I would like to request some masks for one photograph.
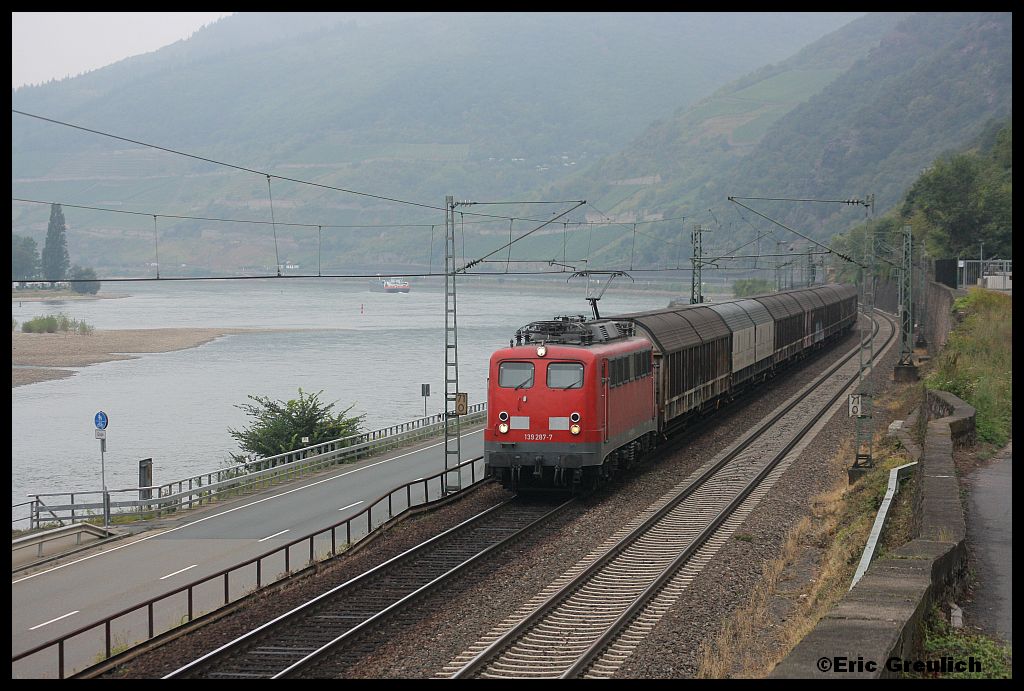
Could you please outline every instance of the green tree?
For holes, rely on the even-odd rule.
[[[284,453],[308,446],[358,434],[365,415],[347,416],[352,406],[335,415],[331,413],[336,403],[325,404],[318,399],[322,391],[307,396],[299,387],[299,398],[286,401],[276,401],[264,396],[248,395],[255,404],[248,403],[234,406],[245,412],[252,420],[250,426],[242,430],[228,429],[229,434],[238,442],[244,454],[230,454],[237,464]],[[302,442],[302,437],[309,437],[309,442]]]
[[[38,275],[40,261],[36,241],[31,238],[12,234],[12,279],[32,279]],[[25,280],[20,281],[23,288]]]
[[[80,294],[95,294],[99,291],[101,284],[97,279],[95,271],[91,268],[85,268],[75,265],[71,267],[69,278],[75,281],[70,285],[73,291]]]
[[[65,219],[60,204],[52,204],[47,234],[41,258],[42,279],[53,282],[65,280],[70,264],[70,260],[67,247]]]
[[[960,255],[968,257],[978,256],[980,242],[984,242],[986,256],[1012,257],[1012,127],[1007,125],[996,134],[989,149],[981,152],[969,151],[939,160],[915,182],[908,192],[902,205],[901,214],[913,224],[916,235],[919,229],[923,231],[928,250],[933,256],[954,257]]]

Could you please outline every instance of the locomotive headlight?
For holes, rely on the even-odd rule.
[[[502,434],[503,434],[507,433],[509,429],[509,425],[507,423],[503,422],[498,425],[498,431]]]
[[[581,417],[579,413],[577,412],[573,412],[569,417],[570,421],[574,423],[578,423],[580,421]]]
[[[571,434],[576,435],[580,433],[581,429],[580,424],[574,423],[570,425],[569,430]]]
[[[542,345],[537,348],[536,352],[538,357],[543,357],[545,356],[547,351],[545,346]]]
[[[503,422],[507,422],[509,418],[509,414],[505,411],[501,411],[498,415],[498,419]]]

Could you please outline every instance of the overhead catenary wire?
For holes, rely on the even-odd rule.
[[[684,222],[687,216],[676,217],[668,219],[628,222],[615,221],[607,214],[599,209],[588,203],[587,205],[609,220],[604,223],[596,223],[593,225],[618,225],[649,238],[663,242],[667,244],[678,245],[685,244],[680,242],[654,236],[636,229],[636,226],[645,223],[654,223],[674,221],[679,220]]]
[[[269,175],[267,176],[268,196],[270,205],[271,221],[273,228],[273,235],[274,241],[276,266],[278,275],[281,275],[281,266],[278,248],[276,229],[276,224],[274,220],[273,200],[271,188],[271,180]]]
[[[157,220],[157,216],[153,214],[154,230],[154,246],[155,252],[156,274],[156,278],[159,279],[160,278],[159,271],[159,258],[158,243]]]
[[[148,216],[180,220],[194,220],[216,222],[270,225],[272,221],[253,219],[239,219],[195,216],[144,211],[134,211],[69,203],[59,201],[27,199],[29,198],[12,197],[12,202],[17,202],[47,205],[57,204],[69,208],[133,215]],[[340,224],[285,222],[273,222],[274,225],[295,227],[320,228],[344,228],[348,229],[365,228],[396,228],[419,227],[431,227],[436,224],[425,223],[407,224],[400,223],[382,224]],[[474,223],[487,223],[492,221],[478,221]]]
[[[737,215],[754,231],[755,235],[754,239],[750,242],[758,242],[757,252],[760,256],[760,239],[764,237],[774,237],[773,229],[769,228],[766,232],[759,229],[735,206],[732,207],[736,211]],[[755,270],[757,267],[757,257],[755,257],[754,266]],[[743,245],[733,250],[736,251],[747,245]]]
[[[727,199],[779,226],[822,248],[835,255],[862,268],[865,268],[862,263],[851,257],[809,237],[784,224],[761,213],[749,206],[737,200],[746,198],[729,196]]]
[[[273,215],[272,196],[270,196],[271,202],[272,217],[270,221],[254,219],[239,219],[193,216],[178,214],[168,214],[145,211],[134,211],[54,201],[12,197],[12,201],[17,202],[44,205],[58,204],[64,207],[103,212],[140,216],[149,216],[154,218],[154,225],[159,217],[177,220],[200,220],[227,223],[248,223],[274,226],[275,258],[278,266],[280,266],[279,256],[277,250],[276,225],[295,227],[316,227],[318,231],[318,274],[320,274],[321,251],[321,234],[323,228],[376,228],[431,227],[431,233],[428,264],[432,273],[432,261],[435,224],[387,224],[375,225],[369,224],[341,225],[337,224],[277,222]],[[577,206],[553,218],[543,222],[536,228],[513,240],[512,235],[514,222],[528,220],[510,216],[510,241],[507,245],[510,253],[512,244],[577,208],[582,202],[578,202]],[[465,221],[465,214],[460,211],[460,224],[462,228],[463,261],[465,262],[465,225],[474,223]],[[157,270],[157,278],[160,278],[159,269],[158,246],[155,245]],[[154,239],[157,244],[156,233],[154,229]],[[268,196],[270,183],[268,178]]]
[[[578,202],[575,206],[560,213],[517,238],[477,259],[465,264],[461,269],[456,269],[455,273],[464,273],[472,267],[493,255],[522,240],[537,231],[578,208],[587,202],[583,200]]]
[[[271,217],[275,246],[275,259],[279,275],[281,268],[276,230],[277,223],[273,207],[271,179],[276,179],[395,203],[404,204],[435,210],[446,210],[440,206],[366,192],[280,175],[179,150],[11,108],[12,113],[66,127],[200,161],[266,177],[271,210]],[[515,201],[465,202],[465,205],[551,204],[576,203],[573,208],[545,221],[463,211],[461,218],[463,229],[463,245],[465,241],[465,216],[469,215],[484,218],[510,220],[510,239],[509,244],[468,263],[460,271],[465,272],[476,263],[507,247],[510,255],[511,245],[525,238],[582,205],[587,201],[519,200]],[[145,212],[138,212],[70,204],[64,204],[70,208],[80,208],[92,210],[154,216],[154,223],[158,217],[227,222],[265,223],[269,222],[247,219],[225,219]],[[638,224],[669,222],[686,218],[654,219],[632,222],[633,250],[631,254],[631,269],[634,264],[636,233],[667,244],[675,244],[681,248],[681,243],[647,234],[637,229]],[[318,248],[320,243],[319,236],[323,228],[342,227],[354,228],[371,226],[367,224],[341,225],[321,223],[281,223],[283,226],[318,227]],[[511,238],[511,227],[517,219],[541,224],[517,238]],[[563,225],[563,259],[566,254],[568,225],[591,227],[591,244],[593,226],[606,224],[590,221],[575,222],[565,221]],[[425,227],[432,224],[387,224],[383,227]],[[611,223],[629,227],[623,223],[612,221],[608,215],[590,205]],[[16,198],[12,200],[33,203],[59,203]],[[155,237],[155,250],[158,250],[158,238]],[[465,248],[462,256],[465,262]]]
[[[60,204],[69,208],[76,208],[97,211],[133,215],[150,215],[154,220],[154,243],[157,280],[163,279],[168,280],[166,276],[161,276],[159,265],[157,222],[159,218],[202,220],[222,222],[265,224],[299,227],[312,227],[316,225],[318,232],[317,262],[318,266],[317,277],[361,278],[372,277],[367,274],[323,274],[321,260],[322,228],[414,227],[431,227],[430,254],[428,261],[428,273],[419,275],[427,276],[440,275],[433,272],[432,261],[435,224],[384,224],[380,226],[373,226],[369,224],[345,225],[276,222],[276,218],[270,221],[251,219],[236,219],[188,216],[177,214],[166,214],[118,209],[22,198],[12,198],[13,201],[38,204]],[[510,241],[503,248],[499,248],[485,256],[489,256],[506,247],[509,253],[506,259],[506,273],[511,273],[509,263],[550,263],[549,258],[530,260],[511,260],[511,245],[567,213],[571,213],[575,209],[570,209],[554,218],[549,219],[519,238],[514,238],[514,222],[526,220],[514,217],[509,218],[510,225],[509,232]],[[568,262],[567,255],[567,240],[565,236],[566,230],[569,225],[586,226],[590,228],[587,254],[587,258],[572,260],[578,262],[589,263],[592,252],[593,228],[600,225],[609,225],[605,223],[563,221],[563,262]],[[199,277],[175,277],[175,280],[225,280],[231,278],[243,278],[266,277],[270,276],[252,276],[236,277],[214,276],[201,276]],[[625,228],[634,228],[640,221],[628,224],[611,221],[610,225],[619,225]],[[462,215],[460,225],[469,224]],[[672,244],[674,241],[648,236]],[[716,259],[732,259],[727,254]],[[680,217],[666,220],[680,220],[686,217]],[[305,275],[292,275],[288,277],[305,277]],[[592,206],[605,217],[608,215]],[[108,278],[100,278],[96,280],[116,280]],[[19,280],[35,280],[30,277]],[[482,260],[470,263],[469,267]],[[129,280],[144,280],[136,277]],[[642,231],[636,230],[635,232],[645,235]],[[730,254],[743,247],[733,249]],[[467,275],[478,275],[466,271]],[[665,271],[673,270],[666,266]],[[463,259],[465,259],[465,250],[463,250]],[[681,269],[677,264],[675,270]]]
[[[440,206],[376,194],[279,175],[265,171],[142,141],[12,108],[12,113],[66,127],[213,164],[298,184],[302,184],[385,201],[444,211]],[[469,202],[465,205],[551,204],[574,203],[586,203],[573,200],[563,201],[541,200],[524,200],[520,201]],[[286,225],[324,228],[337,227],[379,227],[366,224],[346,225],[338,225],[323,223],[290,223]],[[505,220],[521,220],[540,223],[542,219],[519,218],[466,211],[466,215]],[[166,218],[187,218],[195,220],[201,220],[242,222],[234,219],[218,219],[168,214],[156,214]],[[656,219],[635,222],[635,224],[667,222],[684,219],[685,218]],[[432,224],[388,224],[384,227],[425,227]],[[568,225],[583,226],[604,225],[600,223],[585,221],[581,222],[568,222]],[[257,223],[267,223],[264,221],[250,221],[244,222]],[[120,210],[109,210],[114,212],[133,213]],[[669,242],[660,238],[647,235],[651,238]],[[276,233],[276,222],[271,221]],[[592,207],[606,217],[605,213]],[[90,208],[79,205],[79,208]]]
[[[320,274],[266,274],[235,276],[178,276],[144,277],[100,277],[84,279],[59,279],[60,283],[116,282],[213,281],[285,279],[374,279],[379,277],[378,273]],[[690,272],[691,268],[663,268],[638,268],[633,270],[634,273]],[[444,273],[426,272],[404,272],[404,276],[412,278],[443,278]],[[511,273],[510,275],[553,275],[566,273],[564,269],[553,271],[523,271]],[[31,277],[12,277],[12,283],[31,282],[52,282],[57,279],[51,279]],[[481,277],[501,277],[503,272],[472,272],[459,270],[463,275]],[[718,267],[717,271],[750,271],[743,267]],[[620,268],[601,268],[587,269],[593,272],[604,272],[621,271]],[[518,262],[551,264],[550,260],[512,260]],[[474,264],[489,263],[501,263],[475,259]],[[584,262],[587,260],[572,260]]]
[[[267,172],[198,155],[106,132],[11,108],[13,113],[63,126],[122,141],[209,163],[259,175],[263,175],[301,184],[307,184],[319,187],[380,200],[440,210],[444,210],[443,207],[353,190],[272,174]]]
[[[776,201],[801,202],[832,203],[840,203],[850,205],[864,205],[864,201],[857,199],[836,200],[832,199],[798,198],[782,198],[760,197],[729,197],[730,200],[734,199],[751,200]]]
[[[70,208],[131,215],[152,216],[169,219],[271,225],[271,220],[229,218],[198,216],[147,211],[135,211],[88,205],[52,200],[40,200],[21,197],[12,197],[12,202],[17,202],[44,205],[56,204]],[[278,226],[338,229],[381,228],[432,228],[438,224],[429,222],[415,223],[379,223],[336,224],[321,222],[293,222],[275,221]],[[506,217],[498,216],[488,220],[464,221],[464,225],[480,225],[492,223],[496,220],[507,220],[511,223],[518,221],[524,222],[539,223],[545,220],[525,217]],[[566,221],[567,226],[586,226],[592,228],[596,226],[624,225],[616,222]],[[686,219],[678,216],[677,218],[637,221],[636,225],[667,222]]]
[[[12,108],[12,113],[118,140],[217,165],[241,171],[286,181],[394,203],[402,204],[441,211],[445,211],[444,207],[435,205],[376,194],[284,176],[175,149],[158,145],[47,117]],[[531,201],[510,202],[473,202],[473,204],[521,204],[566,203],[571,202]],[[470,215],[505,220],[510,217],[490,214],[484,214],[473,212],[464,212]]]

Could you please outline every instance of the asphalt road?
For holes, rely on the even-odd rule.
[[[12,656],[25,650],[237,564],[362,512],[370,502],[411,481],[438,473],[444,466],[444,440],[339,467],[334,471],[224,503],[153,530],[28,575],[15,575],[12,579]],[[66,668],[78,669],[97,661],[95,651],[104,649],[101,629],[79,638],[66,649]],[[56,649],[34,655],[12,666],[12,677],[56,676]],[[112,631],[114,647],[146,636],[147,619],[141,614],[118,620]],[[156,607],[157,624],[177,622],[188,609],[184,594]],[[205,592],[197,592],[193,604],[196,613],[212,609],[223,602],[223,587],[218,580]],[[462,435],[461,450],[463,460],[482,455],[482,429]],[[232,597],[255,585],[255,566],[252,571],[232,578]],[[270,574],[284,570],[283,555],[277,564],[268,559],[262,563],[264,583]],[[293,565],[308,560],[308,545],[291,548]],[[315,547],[319,554],[331,548],[327,535]]]
[[[988,465],[976,469],[967,476],[969,487],[969,510],[967,514],[967,536],[975,551],[977,582],[972,601],[966,606],[967,622],[1012,644],[1012,442]]]

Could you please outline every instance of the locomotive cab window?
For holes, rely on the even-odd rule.
[[[512,388],[517,389],[533,387],[534,377],[534,367],[533,363],[527,362],[518,362],[506,361],[499,364],[499,386],[505,388]]]
[[[549,363],[547,371],[547,386],[551,389],[575,389],[582,388],[584,376],[584,366],[580,363]]]

